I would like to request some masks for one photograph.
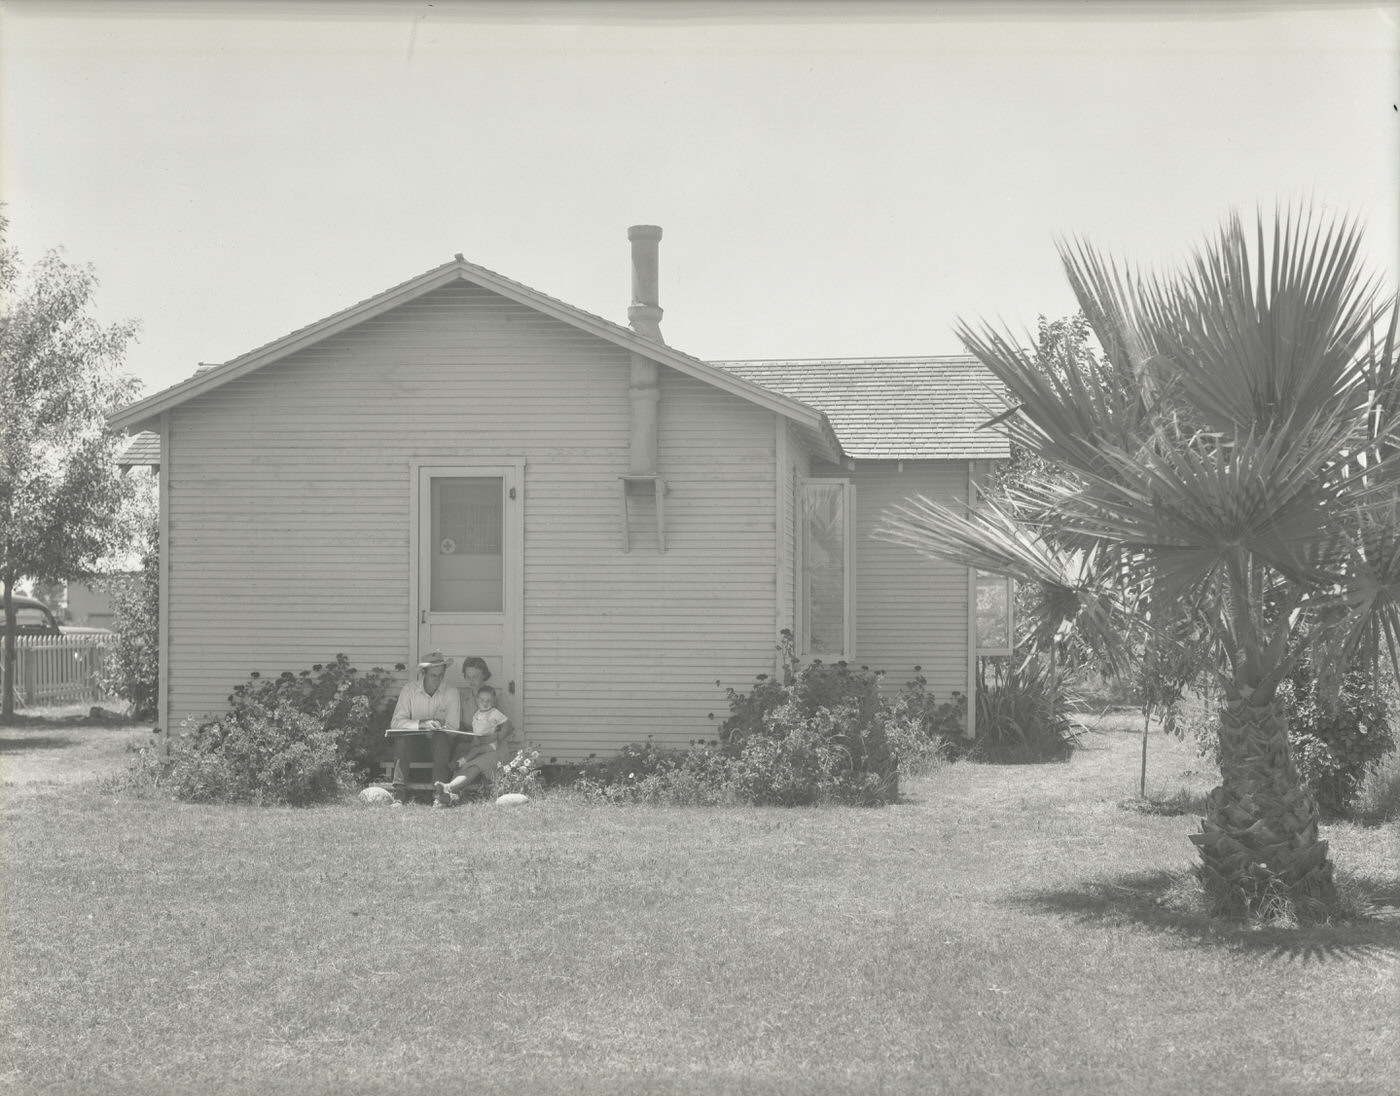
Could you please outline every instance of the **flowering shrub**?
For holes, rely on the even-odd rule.
[[[733,781],[746,802],[791,804],[830,800],[866,804],[882,803],[897,797],[897,765],[885,733],[887,710],[878,690],[883,674],[865,667],[855,669],[843,661],[828,665],[817,659],[802,666],[795,657],[792,632],[783,630],[779,647],[782,662],[781,683],[761,673],[749,694],[727,687],[730,715],[719,728],[724,753],[735,763]]]
[[[717,744],[696,742],[679,757],[674,765],[662,768],[637,780],[634,794],[639,802],[677,806],[711,806],[732,805],[742,801],[734,776],[734,763],[718,749]]]
[[[683,767],[686,755],[684,751],[657,747],[649,736],[645,742],[627,744],[614,756],[602,759],[590,757],[567,782],[578,793],[612,803],[647,802],[668,802],[665,793],[671,774]]]
[[[513,759],[507,762],[498,763],[493,792],[498,795],[514,793],[533,794],[543,783],[539,763],[538,751],[525,747],[518,751]]]
[[[770,712],[764,733],[745,737],[732,766],[733,780],[743,800],[759,805],[798,806],[829,800],[868,803],[880,801],[881,773],[857,767],[857,758],[852,749],[859,711],[851,706],[819,707],[811,715],[805,714],[796,699]]]
[[[779,645],[782,667],[777,677],[759,673],[749,692],[726,688],[730,711],[715,742],[692,742],[688,750],[662,749],[650,740],[626,745],[612,758],[591,760],[562,776],[574,792],[609,803],[662,803],[676,805],[716,805],[732,803],[794,805],[828,802],[880,804],[896,798],[898,771],[929,766],[949,751],[949,740],[961,741],[965,700],[957,693],[951,702],[937,703],[919,669],[896,699],[880,695],[881,673],[842,662],[801,664],[794,654],[792,633],[785,631]]]
[[[940,703],[929,690],[920,666],[915,666],[915,675],[894,699],[885,703],[883,714],[886,738],[900,773],[912,774],[926,771],[943,761],[956,756],[970,748],[973,742],[965,736],[966,698],[959,692],[952,693],[952,700]]]
[[[627,744],[615,757],[604,759],[591,758],[582,765],[562,770],[558,781],[576,794],[608,804],[645,804],[679,806],[714,806],[738,803],[742,800],[735,787],[733,761],[718,748],[718,743],[693,740],[687,750],[658,748],[649,740],[644,743]]]
[[[388,691],[393,675],[380,667],[361,674],[342,652],[327,664],[317,664],[296,674],[286,670],[274,678],[265,678],[255,672],[229,696],[230,710],[227,717],[237,722],[264,709],[288,706],[306,715],[314,716],[334,738],[341,756],[350,763],[361,780],[374,774],[384,750],[384,732],[391,720],[396,697]],[[404,671],[404,664],[396,664],[395,671]]]
[[[176,798],[189,802],[240,802],[300,806],[335,798],[351,787],[353,769],[341,753],[335,733],[314,715],[307,714],[284,701],[269,707],[251,700],[241,707],[237,718],[215,720],[185,731],[173,742],[162,782]]]
[[[341,653],[330,664],[319,664],[298,674],[287,671],[272,679],[254,673],[229,696],[229,708],[222,716],[194,725],[188,721],[178,736],[172,736],[168,757],[158,769],[143,761],[143,771],[181,800],[197,802],[254,802],[268,804],[304,805],[338,797],[377,765],[394,700],[386,695],[391,673],[377,668],[361,675]]]

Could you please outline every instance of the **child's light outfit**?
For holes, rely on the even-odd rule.
[[[498,727],[508,721],[508,717],[497,708],[492,708],[485,712],[478,710],[472,713],[472,734],[479,736],[493,736],[492,745],[494,749],[494,734]]]
[[[488,782],[494,779],[496,763],[496,733],[499,727],[508,721],[508,717],[496,707],[484,712],[479,710],[472,714],[472,729],[473,739],[469,740],[465,748],[454,764],[457,774],[465,776],[477,772]]]

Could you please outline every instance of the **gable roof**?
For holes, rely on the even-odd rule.
[[[155,428],[159,414],[365,321],[440,288],[461,281],[476,285],[638,354],[776,412],[794,421],[814,451],[835,460],[843,451],[826,415],[794,398],[751,381],[571,305],[456,256],[453,260],[222,364],[204,367],[188,379],[113,412],[108,421],[116,429],[141,430]]]
[[[858,459],[1007,459],[1009,444],[1000,433],[980,427],[1001,410],[994,376],[973,356],[959,355],[934,357],[752,361],[725,361],[713,363],[738,376],[826,412],[848,456]]]

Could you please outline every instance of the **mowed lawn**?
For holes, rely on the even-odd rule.
[[[1138,737],[1123,730],[1094,734],[1069,764],[1007,767],[959,764],[905,783],[906,802],[884,809],[691,809],[595,806],[558,796],[517,808],[375,809],[352,804],[303,810],[195,806],[116,797],[76,778],[89,769],[121,765],[132,730],[3,728],[4,1002],[0,1090],[9,1093],[990,1093],[1400,1093],[1400,938],[1397,827],[1329,826],[1335,858],[1349,885],[1381,900],[1376,916],[1346,925],[1292,931],[1223,929],[1196,914],[1180,875],[1192,865],[1191,818],[1124,810],[1138,788]],[[1187,746],[1154,733],[1148,787],[1159,795],[1209,786]]]

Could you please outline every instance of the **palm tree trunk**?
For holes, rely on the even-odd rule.
[[[1202,860],[1199,871],[1206,893],[1225,913],[1271,917],[1289,913],[1304,920],[1322,915],[1334,896],[1333,865],[1327,854],[1328,842],[1319,838],[1318,807],[1301,785],[1289,748],[1287,717],[1282,703],[1269,688],[1262,702],[1254,689],[1237,684],[1225,687],[1225,701],[1220,710],[1219,749],[1222,784],[1211,792],[1201,832],[1190,836]]]

